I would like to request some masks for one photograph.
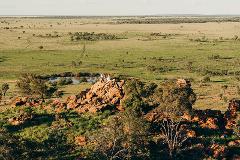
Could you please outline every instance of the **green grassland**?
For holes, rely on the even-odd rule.
[[[236,39],[236,36],[240,36],[240,22],[223,22],[168,24],[111,24],[109,19],[88,19],[84,18],[76,19],[53,19],[44,18],[40,19],[28,18],[0,18],[0,82],[10,82],[12,87],[9,96],[16,95],[15,82],[21,73],[30,72],[40,74],[46,74],[66,72],[84,72],[109,73],[115,76],[122,75],[132,77],[139,78],[145,81],[150,81],[161,83],[164,79],[181,78],[188,78],[192,80],[192,86],[199,97],[194,107],[204,109],[216,109],[225,110],[227,106],[227,99],[238,98],[237,87],[239,85],[237,71],[240,71],[240,40]],[[86,41],[72,41],[69,32],[73,33],[78,32],[85,32],[108,33],[125,38],[114,40]],[[75,87],[68,86],[63,88],[69,95],[78,92]],[[211,80],[203,85],[201,81],[205,76],[209,76]],[[72,61],[81,62],[81,64],[76,66],[72,66]],[[221,99],[218,95],[224,92],[225,100]],[[47,34],[58,35],[57,37],[44,36]],[[151,33],[161,33],[161,36],[151,35]],[[227,89],[223,91],[222,85],[228,85]],[[85,45],[85,52],[82,51]],[[79,85],[79,92],[82,86]]]

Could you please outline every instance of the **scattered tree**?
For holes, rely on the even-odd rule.
[[[2,93],[4,97],[9,89],[9,84],[8,83],[4,83],[3,85],[2,83]]]
[[[50,96],[57,90],[52,88],[46,85],[46,81],[42,79],[38,76],[34,74],[23,74],[17,82],[17,87],[18,87],[21,94],[24,95],[37,97],[43,99],[46,97]]]
[[[183,128],[182,130],[181,123],[181,121],[174,121],[173,119],[169,118],[167,119],[163,119],[163,120],[160,125],[161,125],[161,134],[163,137],[163,141],[167,144],[169,153],[169,155],[172,159],[176,154],[176,153],[180,151],[181,147],[182,147],[184,142],[188,139],[188,137],[185,132]]]
[[[93,156],[102,159],[111,159],[109,160],[118,159],[134,159],[148,157],[148,150],[146,147],[148,134],[147,129],[148,131],[148,126],[140,116],[136,114],[136,112],[131,111],[127,111],[127,112],[111,118],[108,125],[104,126],[98,133],[91,137],[92,141],[96,144],[93,148],[94,148]]]

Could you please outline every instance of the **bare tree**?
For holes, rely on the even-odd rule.
[[[85,55],[86,49],[86,43],[84,43],[82,50],[82,54]]]
[[[181,125],[181,121],[174,121],[174,120],[170,118],[171,119],[162,119],[164,120],[160,123],[161,129],[161,135],[163,136],[163,140],[167,145],[169,150],[169,154],[171,158],[178,152],[183,145],[183,144],[188,138],[185,131],[182,129]]]

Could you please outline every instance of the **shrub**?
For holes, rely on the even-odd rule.
[[[135,80],[128,80],[125,85],[124,91],[125,93],[125,99],[121,102],[123,103],[121,104],[127,108],[137,108],[145,113],[155,108],[157,113],[158,112],[162,112],[164,111],[171,112],[174,114],[181,114],[184,112],[190,112],[192,109],[192,105],[195,103],[196,99],[196,95],[191,88],[192,87],[188,84],[184,87],[180,87],[177,85],[175,80],[171,81],[169,80],[160,85],[159,86],[153,83],[149,84],[145,84],[142,82]]]
[[[4,83],[3,85],[2,83],[2,92],[3,96],[5,96],[7,91],[9,90],[9,84],[8,83]]]
[[[226,104],[228,102],[228,98],[225,96],[224,95],[223,100]]]
[[[187,63],[186,67],[189,72],[192,72],[193,68],[193,62],[191,61]]]
[[[210,77],[208,76],[204,76],[201,81],[201,82],[206,83],[211,81]]]
[[[66,85],[72,84],[73,82],[71,78],[63,77],[61,77],[57,82],[57,84],[61,86]]]
[[[117,116],[113,116],[110,120],[108,124],[101,129],[94,135],[89,138],[96,144],[93,147],[93,157],[100,159],[136,159],[143,158],[143,159],[148,157],[148,149],[146,148],[148,140],[148,126],[144,120],[134,111],[128,111]]]
[[[240,118],[238,118],[237,122],[233,129],[233,132],[236,136],[240,138]],[[240,113],[238,113],[239,114],[240,116]]]
[[[72,67],[76,67],[77,65],[75,61],[72,61],[71,64]]]
[[[71,151],[73,147],[67,143],[67,139],[65,135],[62,131],[56,130],[52,130],[49,135],[48,138],[41,143],[35,141],[31,141],[23,138],[19,136],[16,136],[5,131],[0,130],[0,159],[74,159],[76,158],[70,156]]]
[[[64,94],[63,91],[59,90],[58,90],[54,92],[54,96],[59,97],[57,98],[61,98],[63,95]]]
[[[237,94],[240,95],[240,86],[237,86]]]
[[[82,82],[88,82],[87,78],[85,77],[80,77],[79,80],[80,84]]]
[[[46,97],[50,97],[55,91],[56,88],[54,88],[51,86],[47,86],[46,81],[42,79],[38,76],[34,74],[32,74],[26,73],[28,74],[23,74],[17,82],[17,86],[21,94],[25,96],[37,97],[43,99]]]
[[[216,60],[221,59],[221,56],[219,55],[212,55],[207,58],[210,60]]]
[[[236,35],[233,36],[235,37],[231,38],[236,41],[236,39],[237,41],[239,37]]]
[[[71,35],[71,41],[91,41],[106,40],[114,40],[119,38],[116,35],[104,33],[97,33],[91,32],[93,33],[85,32],[77,32]]]
[[[2,100],[2,93],[0,91],[0,104]]]

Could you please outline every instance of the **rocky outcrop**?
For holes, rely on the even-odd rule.
[[[226,157],[226,155],[228,151],[227,147],[223,145],[220,145],[215,143],[211,145],[209,149],[213,157],[213,158],[220,159],[224,159],[222,158]]]
[[[80,114],[87,112],[95,113],[101,111],[109,109],[112,110],[124,111],[126,107],[140,107],[145,113],[144,115],[147,120],[151,122],[155,122],[169,115],[169,113],[180,114],[184,120],[193,123],[197,123],[199,127],[214,130],[232,130],[237,124],[237,122],[240,118],[240,101],[236,100],[230,101],[228,109],[224,114],[217,110],[192,110],[192,106],[196,100],[196,96],[191,88],[191,84],[188,80],[181,79],[165,82],[160,86],[153,84],[146,85],[145,83],[135,80],[126,80],[128,81],[111,79],[109,75],[101,75],[100,78],[91,88],[81,92],[77,95],[69,96],[65,102],[61,102],[60,100],[55,100],[48,104],[27,97],[21,98],[17,98],[12,102],[16,106],[24,105],[29,106],[40,106],[46,110],[53,110],[57,113],[62,113],[65,109],[70,110],[74,110]]]
[[[237,128],[238,122],[239,120],[240,122],[240,100],[231,100],[229,103],[228,110],[225,112],[224,117],[224,118],[226,122],[225,128],[231,130],[235,128],[236,126]]]
[[[77,111],[79,113],[91,112],[93,113],[107,109],[114,110],[124,111],[125,107],[135,107],[142,108],[140,109],[148,115],[149,119],[158,117],[165,111],[180,112],[191,111],[192,106],[196,99],[196,96],[191,88],[191,85],[189,81],[182,79],[177,80],[168,82],[164,82],[161,86],[153,83],[148,84],[134,79],[130,79],[126,81],[123,80],[111,79],[109,75],[101,75],[99,80],[89,89],[83,91],[77,95],[69,96],[66,101],[62,102],[55,100],[49,104],[44,103],[27,98],[24,100],[20,98],[15,101],[13,105],[21,105],[36,106],[41,105],[45,109],[49,109],[54,108],[55,111],[61,112],[64,108]]]
[[[33,117],[33,115],[28,113],[21,113],[19,116],[8,119],[8,121],[11,125],[16,126],[23,124],[27,121],[31,120]]]
[[[76,109],[77,113],[92,112],[94,113],[109,108],[107,107],[111,108],[112,105],[116,108],[114,109],[120,109],[120,107],[122,111],[122,107],[120,106],[120,102],[123,98],[124,97],[124,93],[123,88],[124,82],[123,80],[119,81],[114,80],[116,79],[111,80],[101,79],[92,86],[89,90],[81,92],[78,96],[73,96],[68,98],[67,103],[66,101],[68,109]]]
[[[91,88],[84,91],[83,91],[77,95],[69,96],[65,102],[61,102],[60,100],[54,100],[50,103],[44,103],[43,105],[42,101],[33,100],[33,99],[27,97],[21,98],[17,98],[13,101],[13,105],[18,106],[23,106],[21,105],[30,106],[42,106],[43,109],[50,110],[54,109],[56,112],[60,112],[64,110],[65,109],[74,110],[79,113],[91,112],[93,113],[107,109],[113,109],[118,110],[123,112],[124,108],[121,104],[121,100],[123,99],[124,95],[124,91],[123,87],[125,82],[124,80],[117,81],[119,80],[113,79],[111,81],[110,77],[102,77],[101,79],[94,84]]]

